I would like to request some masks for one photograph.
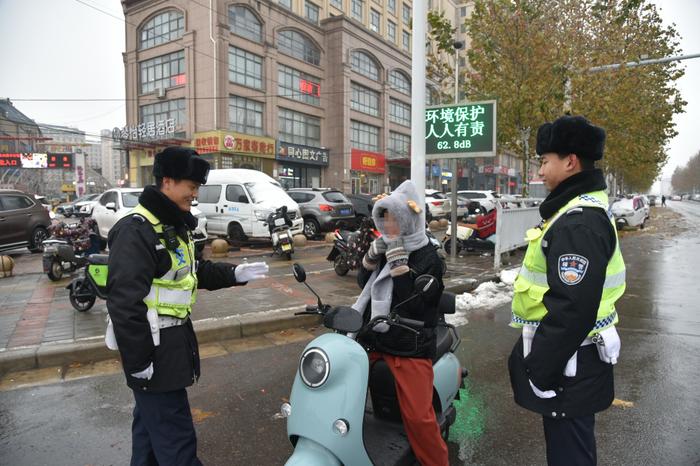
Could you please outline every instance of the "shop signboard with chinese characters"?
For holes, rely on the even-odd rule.
[[[280,142],[276,158],[279,161],[305,164],[321,166],[328,166],[329,162],[329,151],[324,148],[319,148],[302,145],[293,144],[284,142]]]
[[[425,139],[427,160],[454,158],[493,157],[496,153],[496,101],[483,101],[450,106],[430,107],[425,111],[426,134]]]
[[[76,188],[75,192],[78,197],[83,196],[86,192],[86,184],[85,161],[85,157],[83,153],[75,153],[75,186]]]
[[[0,168],[46,169],[73,169],[73,154],[66,153],[62,154],[32,153],[2,153],[0,156]]]
[[[351,151],[351,170],[374,173],[385,173],[385,156],[382,154],[353,148]]]
[[[175,119],[171,118],[170,119],[148,122],[130,126],[126,126],[122,128],[115,127],[112,132],[112,139],[116,141],[136,141],[160,139],[172,136],[176,130]]]
[[[251,155],[257,157],[275,159],[275,140],[271,138],[263,137],[228,131],[206,131],[208,132],[195,133],[192,145],[199,154],[218,153]]]

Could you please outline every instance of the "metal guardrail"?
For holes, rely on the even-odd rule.
[[[527,244],[525,236],[527,230],[537,225],[541,219],[538,205],[544,200],[540,198],[528,198],[526,199],[509,200],[501,199],[497,201],[496,239],[494,251],[494,269],[498,271],[501,267],[502,254],[514,250]]]

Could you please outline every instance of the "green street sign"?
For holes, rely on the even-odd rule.
[[[425,140],[427,160],[452,158],[491,157],[495,156],[496,150],[496,101],[484,101],[465,103],[460,105],[433,107],[427,108],[425,112],[426,134]]]

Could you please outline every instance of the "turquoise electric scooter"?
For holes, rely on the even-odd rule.
[[[301,265],[295,263],[292,270],[297,281],[306,285],[318,299],[318,304],[296,314],[323,316],[323,325],[335,332],[321,335],[308,344],[301,355],[289,402],[282,405],[280,414],[287,418],[287,434],[295,449],[286,466],[325,466],[414,465],[415,459],[403,427],[392,372],[383,360],[377,361],[370,369],[368,356],[364,348],[352,338],[347,336],[363,329],[363,317],[353,308],[345,306],[332,307],[322,303],[320,298],[306,282],[306,273]],[[443,437],[447,438],[450,425],[455,421],[456,411],[453,404],[467,374],[454,353],[460,343],[460,338],[454,326],[445,323],[444,314],[455,313],[455,294],[443,292],[439,306],[440,322],[437,328],[437,355],[433,365],[434,375],[434,407]],[[423,322],[402,318],[393,311],[406,302],[423,294],[434,292],[438,284],[434,276],[422,275],[415,279],[417,294],[394,307],[388,316],[376,317],[366,324],[367,329],[382,323],[397,327],[417,337]]]

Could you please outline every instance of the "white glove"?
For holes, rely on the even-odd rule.
[[[535,386],[532,382],[533,381],[529,380],[529,383],[534,393],[540,398],[546,399],[553,398],[557,395],[556,394],[553,390],[542,391]]]
[[[112,322],[108,316],[108,322],[106,331],[105,336],[105,343],[109,350],[118,350],[118,345],[116,339]]]
[[[614,325],[598,333],[598,338],[596,342],[596,345],[601,361],[615,365],[619,356],[621,345],[621,341]]]
[[[244,263],[235,267],[234,275],[237,282],[241,283],[259,279],[266,278],[266,274],[270,271],[268,265],[264,262],[256,262],[252,263]]]
[[[132,373],[131,376],[135,378],[149,380],[152,378],[154,371],[153,367],[153,363],[151,362],[147,368],[141,371],[136,373]]]

